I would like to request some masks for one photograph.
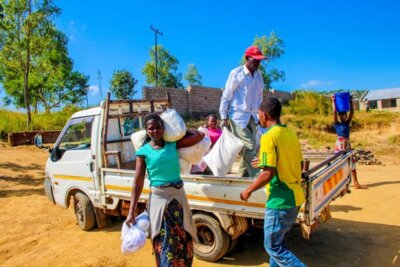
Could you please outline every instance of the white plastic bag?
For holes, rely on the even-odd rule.
[[[122,239],[121,248],[121,252],[126,255],[137,252],[145,245],[147,237],[146,233],[150,225],[149,217],[147,213],[145,212],[135,218],[136,221],[135,224],[130,227],[124,222],[122,227],[121,234],[121,241]]]
[[[222,134],[209,153],[203,157],[203,159],[209,167],[215,176],[225,176],[230,170],[234,162],[244,145],[242,141],[237,137],[235,136],[224,127]]]
[[[191,170],[191,166],[192,164],[181,158],[179,158],[180,171],[181,175],[189,175]]]
[[[185,160],[190,163],[195,164],[199,163],[200,162],[202,158],[208,150],[208,149],[211,145],[211,140],[208,136],[204,136],[204,138],[200,141],[194,145],[189,147],[186,147],[178,149],[179,157]]]
[[[137,252],[138,251],[145,245],[146,239],[146,233],[142,231],[134,225],[130,227],[124,222],[122,229],[122,233],[121,238],[122,242],[121,247],[121,252],[125,255],[126,255]]]
[[[162,118],[164,126],[164,133],[163,137],[165,141],[170,142],[175,142],[179,140],[185,136],[186,132],[186,126],[181,116],[173,109],[168,109],[168,110],[164,112],[159,116]]]
[[[147,232],[150,226],[150,220],[147,212],[143,212],[135,218],[135,226],[141,230],[141,231],[146,232]]]
[[[134,146],[136,152],[142,145],[143,145],[147,137],[147,135],[146,130],[141,130],[136,132],[131,135],[131,140]]]

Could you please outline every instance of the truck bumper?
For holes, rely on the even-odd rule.
[[[49,177],[46,177],[44,181],[44,185],[45,193],[49,200],[55,204],[55,202],[53,194],[52,186],[51,181]]]

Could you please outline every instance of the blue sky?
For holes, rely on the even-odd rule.
[[[89,75],[91,88],[90,105],[99,102],[97,71],[101,69],[103,94],[107,91],[113,71],[117,69],[128,69],[139,81],[137,98],[141,98],[141,89],[146,80],[141,71],[149,57],[149,49],[154,43],[154,34],[150,29],[151,24],[163,31],[163,36],[159,38],[159,43],[169,50],[180,62],[179,71],[184,74],[189,63],[195,64],[203,78],[203,85],[214,87],[223,87],[230,71],[238,65],[245,48],[251,45],[255,36],[269,35],[272,30],[285,42],[285,55],[269,65],[286,72],[286,81],[272,84],[275,89],[289,91],[305,87],[317,90],[346,89],[375,89],[400,87],[400,1],[375,0],[333,1],[205,1],[89,1],[61,0],[54,3],[62,9],[62,14],[56,18],[56,25],[68,36],[70,56],[74,61],[75,69]]]

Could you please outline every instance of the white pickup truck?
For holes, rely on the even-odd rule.
[[[54,204],[69,207],[72,199],[77,221],[82,230],[90,230],[95,227],[105,227],[109,216],[127,216],[135,171],[135,151],[130,139],[132,132],[140,128],[142,123],[141,118],[149,112],[162,112],[170,103],[169,99],[147,100],[110,100],[109,96],[100,106],[75,113],[65,126],[57,140],[46,163],[45,180],[45,190],[48,197]],[[248,230],[249,226],[261,226],[264,215],[266,198],[264,190],[259,190],[252,195],[248,202],[240,201],[240,194],[254,179],[235,177],[233,173],[227,177],[217,177],[209,175],[192,175],[182,176],[188,200],[194,216],[199,241],[194,245],[195,255],[202,260],[215,261],[221,258],[235,246],[238,237]],[[338,154],[312,167],[303,177],[303,185],[307,200],[299,212],[298,220],[305,238],[310,238],[313,231],[319,220],[325,221],[330,218],[329,203],[334,199],[347,193],[351,178],[351,151]],[[150,193],[148,180],[146,179],[137,212],[144,210]]]

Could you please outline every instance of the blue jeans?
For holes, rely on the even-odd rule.
[[[298,207],[287,209],[271,209],[267,208],[266,210],[264,222],[264,246],[266,250],[270,257],[270,267],[283,266],[287,267],[288,266],[292,267],[295,266],[307,266],[299,260],[294,254],[287,249],[285,243],[284,245],[284,240],[291,227],[295,221],[298,213]]]

